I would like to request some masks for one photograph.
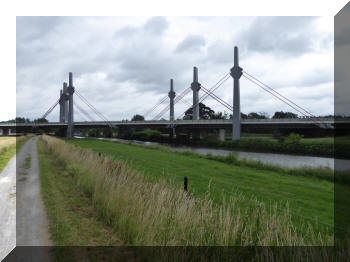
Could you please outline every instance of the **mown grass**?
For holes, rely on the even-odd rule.
[[[158,147],[151,148],[135,145],[85,139],[69,141],[75,144],[104,154],[125,162],[127,166],[143,173],[152,181],[163,179],[174,181],[178,188],[182,188],[184,175],[189,178],[189,187],[192,195],[203,197],[207,194],[209,185],[210,197],[217,203],[223,203],[223,192],[226,197],[242,194],[248,199],[255,198],[269,205],[279,203],[282,209],[288,203],[291,211],[300,214],[293,216],[292,221],[298,226],[304,223],[311,223],[320,230],[320,225],[314,222],[315,219],[333,226],[334,215],[333,214],[334,186],[332,182],[312,177],[295,176],[273,170],[259,169],[259,166],[251,167],[234,165],[235,160],[229,164],[216,161],[210,161],[203,156],[187,152],[173,152],[164,148],[161,151]],[[244,200],[241,205],[250,207],[255,205],[249,200]],[[328,226],[331,233],[333,227]],[[311,219],[300,218],[304,216]]]

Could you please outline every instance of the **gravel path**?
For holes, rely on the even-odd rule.
[[[21,151],[17,156],[17,218],[16,222],[17,238],[16,242],[18,246],[51,246],[52,244],[48,231],[48,222],[44,208],[40,190],[39,168],[37,150],[36,144],[38,137],[30,139],[22,148]]]

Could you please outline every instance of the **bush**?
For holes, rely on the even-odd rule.
[[[318,142],[312,141],[312,143],[304,142],[299,134],[293,133],[286,137],[282,137],[278,140],[275,140],[263,138],[245,137],[238,140],[232,141],[222,141],[200,140],[198,143],[199,146],[210,147],[223,148],[248,151],[261,152],[284,153],[306,155],[320,156],[329,157],[333,157],[334,151],[333,147],[333,143]],[[346,158],[350,158],[350,153],[339,145],[338,153],[338,157]]]
[[[299,144],[301,140],[301,135],[295,133],[291,133],[289,136],[285,137],[281,137],[279,140],[279,142],[286,144]]]

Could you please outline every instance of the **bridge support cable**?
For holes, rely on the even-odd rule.
[[[294,107],[291,103],[280,97],[265,87],[255,80],[251,78],[247,75],[243,74],[244,77],[265,91],[269,93],[281,101],[289,106],[302,115],[310,119],[310,121],[314,122],[314,124],[320,127],[321,127],[325,124],[313,119],[308,115],[303,112],[295,106]]]
[[[191,107],[191,104],[187,101],[183,99],[180,101],[187,106],[190,107]]]
[[[230,74],[228,73],[223,77],[213,86],[209,89],[209,90],[205,88],[202,90],[207,90],[206,94],[202,95],[202,97],[201,97],[196,105],[202,102],[212,93],[216,90],[222,85],[230,78]],[[180,118],[185,114],[188,109],[192,108],[192,106],[190,107],[180,115],[177,117]]]
[[[94,122],[96,121],[80,106],[78,106],[80,105],[76,103],[74,104],[80,112],[81,113],[87,118],[91,121]]]
[[[59,100],[61,99],[58,99],[46,112],[42,115],[41,119],[45,119],[53,110],[59,103]]]
[[[259,83],[268,89],[276,94],[289,102],[298,108],[303,111],[307,114],[311,116],[316,118],[317,117],[302,107],[298,105],[291,100],[284,96],[280,93],[271,87],[261,81],[255,77],[245,71],[242,72],[252,79]]]
[[[230,78],[230,73],[227,73],[226,75],[221,78],[218,82],[214,84],[212,88],[209,90],[212,92],[216,90],[219,87],[226,81]],[[186,95],[191,91],[191,90],[190,86],[189,88],[185,89],[180,95],[176,97],[174,102],[175,104],[178,102]],[[169,105],[163,109],[158,115],[153,118],[153,120],[156,120],[163,116],[169,109],[170,107],[170,105]],[[200,100],[198,104],[208,97],[208,93],[200,98]],[[185,112],[177,118],[182,117],[187,110]],[[191,108],[192,106],[188,107]]]
[[[80,107],[75,108],[78,109],[74,112],[77,112],[80,117],[82,117],[84,121],[87,121],[86,115],[78,108]]]
[[[109,125],[109,127],[113,128],[116,126],[113,126],[111,122],[101,113],[92,105],[79,93],[81,92],[76,91],[77,96],[89,107],[92,111],[108,125]]]
[[[168,97],[168,95],[167,95],[164,97],[156,103],[157,104],[153,106],[149,111],[145,113],[144,117],[145,117],[151,113],[163,103],[165,102]]]
[[[176,104],[191,91],[191,88],[189,87],[186,89],[181,93],[174,99],[174,104]],[[156,115],[153,119],[153,120],[157,120],[163,116],[170,108],[170,104],[169,104],[164,108],[163,108],[161,112]]]
[[[219,80],[215,85],[208,90],[211,94],[212,93],[216,90],[230,78],[230,76],[228,72],[224,77]],[[200,102],[204,101],[209,95],[210,94],[206,94],[204,95],[200,98]]]
[[[76,91],[76,93],[81,100],[95,113],[102,119],[104,120],[102,121],[107,121],[108,123],[108,119],[101,113],[90,103],[79,93],[81,92]]]
[[[223,100],[212,92],[211,92],[203,86],[202,85],[203,90],[210,96],[220,103],[221,104],[227,108],[231,111],[233,112],[233,107],[225,101]]]

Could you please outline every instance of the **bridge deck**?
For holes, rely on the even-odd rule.
[[[85,122],[74,122],[74,126],[79,127],[104,127],[111,125],[118,127],[128,126],[143,127],[182,127],[190,126],[194,128],[232,128],[232,120],[219,120],[175,120],[171,122],[167,120],[149,121],[112,121],[107,123],[103,121]],[[313,119],[307,118],[306,119],[300,118],[295,119],[241,119],[241,126],[252,126],[290,128],[296,127],[305,128],[316,128],[321,122],[324,128],[332,128],[334,123],[345,124],[350,124],[350,119],[343,119],[335,120],[331,118],[318,118]],[[0,128],[7,127],[63,127],[67,126],[67,123],[55,122],[50,122],[46,123],[0,123]]]

